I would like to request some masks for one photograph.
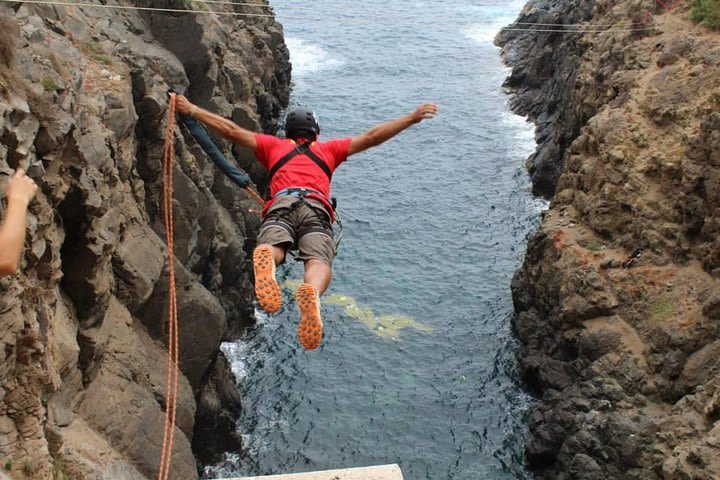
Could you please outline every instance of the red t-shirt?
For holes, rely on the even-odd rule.
[[[326,198],[330,198],[330,181],[325,172],[306,155],[297,155],[275,173],[270,184],[271,197],[286,188],[295,187],[311,188],[322,193]],[[292,140],[279,138],[271,135],[255,134],[257,145],[256,157],[266,168],[271,169],[274,164],[294,148],[295,144]],[[320,142],[313,142],[310,149],[325,162],[332,172],[347,158],[351,141],[350,137]]]

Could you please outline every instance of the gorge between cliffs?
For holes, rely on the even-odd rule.
[[[495,37],[511,73],[505,84],[513,110],[536,124],[537,149],[527,161],[534,193],[551,201],[537,229],[529,238],[523,264],[512,279],[518,377],[536,399],[528,413],[523,462],[541,479],[714,480],[720,475],[720,34],[690,21],[690,2],[669,3],[637,0],[530,0],[515,23]],[[151,12],[145,7],[207,7],[204,1],[122,0],[111,4],[141,9],[101,9],[5,2],[0,12],[0,182],[16,168],[43,165],[41,192],[30,208],[25,254],[19,275],[0,280],[0,478],[143,480],[156,477],[162,445],[165,393],[168,275],[167,246],[163,224],[161,170],[168,87],[184,90],[201,105],[250,130],[275,133],[291,92],[291,64],[283,30],[267,0],[211,6],[234,16]],[[200,468],[244,447],[236,422],[245,406],[220,344],[237,340],[255,321],[251,265],[244,240],[255,237],[259,224],[254,201],[225,178],[183,131],[177,130],[174,211],[182,373],[171,478],[198,479]],[[222,142],[220,146],[264,190],[268,176],[250,153]],[[530,25],[581,25],[588,33],[528,31]]]

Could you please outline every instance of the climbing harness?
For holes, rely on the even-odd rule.
[[[310,144],[306,143],[301,143],[296,145],[287,153],[271,166],[268,175],[271,182],[277,172],[295,158],[303,154],[316,164],[325,174],[330,182],[332,178],[332,171],[325,161],[320,158],[316,153],[311,150]],[[324,194],[316,190],[308,188],[292,187],[296,197],[302,193],[302,197],[315,198],[325,204],[331,217],[331,222],[335,219],[336,200],[327,198]],[[286,189],[275,194],[271,200],[266,205],[263,213],[266,212],[275,199],[285,194],[284,191],[292,189]]]
[[[326,207],[323,213],[329,215],[330,223],[335,222],[338,226],[338,235],[335,241],[335,249],[338,249],[343,236],[343,227],[342,222],[337,214],[337,202],[335,197],[329,199],[321,192],[312,188],[302,187],[291,187],[282,190],[276,193],[271,201],[266,204],[264,214],[268,209],[273,201],[283,196],[289,195],[298,197],[298,201],[293,204],[293,207],[303,204],[309,205],[313,210],[317,212],[317,210],[306,202],[304,198],[309,198],[316,199],[322,202]],[[300,155],[304,155],[316,164],[325,174],[328,178],[328,182],[332,180],[332,171],[325,161],[316,154],[311,148],[311,144],[307,143],[300,143],[295,145],[292,149],[271,166],[269,173],[269,177],[271,181],[275,174],[292,160]],[[291,229],[285,228],[286,224],[281,222],[277,225],[285,229],[294,238],[298,239],[308,233],[318,233],[319,227],[312,227],[299,232],[295,232]],[[297,238],[294,233],[298,234]]]
[[[311,159],[326,175],[330,181],[332,178],[332,171],[325,161],[312,151],[309,144],[305,143],[302,143],[297,145],[290,151],[276,162],[269,171],[269,177],[272,178],[280,169],[297,156],[304,155]]]
[[[277,192],[273,198],[276,199],[285,196],[293,196],[299,198],[287,208],[282,208],[277,211],[269,212],[264,223],[265,226],[273,226],[281,228],[287,232],[295,242],[307,234],[322,234],[330,236],[328,232],[330,226],[333,221],[338,224],[338,232],[337,236],[334,240],[335,250],[338,249],[343,237],[343,227],[342,222],[335,209],[337,204],[335,197],[330,203],[334,213],[332,217],[326,208],[319,208],[305,201],[306,198],[316,198],[316,196],[324,197],[321,192],[310,188],[300,187],[290,187]],[[302,205],[306,205],[316,214],[318,221],[314,224],[297,231],[291,226],[285,222],[273,218],[279,215],[281,211],[293,211]]]
[[[178,312],[174,262],[173,188],[174,138],[176,96],[172,93],[169,103],[167,125],[165,135],[163,166],[163,193],[166,240],[168,248],[169,293],[168,312],[168,349],[167,372],[165,395],[165,413],[163,433],[163,439],[158,476],[158,480],[167,480],[169,476],[174,439],[174,434],[177,409],[177,399],[179,383],[179,359]]]

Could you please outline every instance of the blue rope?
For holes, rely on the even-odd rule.
[[[186,115],[178,115],[181,121],[190,132],[200,147],[206,152],[209,157],[228,178],[234,183],[242,188],[246,188],[250,185],[251,181],[250,177],[242,170],[233,165],[225,156],[215,143],[214,143],[205,129],[198,121],[191,117]]]

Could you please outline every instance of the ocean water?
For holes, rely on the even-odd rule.
[[[424,100],[438,103],[440,111],[435,119],[416,125],[381,146],[350,158],[335,174],[332,187],[346,231],[334,267],[334,280],[323,302],[324,340],[318,351],[306,352],[296,342],[298,311],[291,296],[303,269],[293,261],[278,270],[286,301],[280,313],[269,317],[258,312],[258,324],[241,340],[223,347],[231,360],[245,408],[237,426],[244,439],[243,452],[228,452],[223,463],[206,469],[206,478],[276,474],[392,463],[399,463],[407,480],[532,479],[523,466],[522,441],[531,399],[517,381],[513,354],[516,344],[511,332],[512,303],[509,286],[513,271],[520,265],[527,235],[533,228],[545,203],[532,197],[524,160],[534,150],[533,126],[509,112],[501,85],[508,73],[491,41],[499,29],[513,20],[522,7],[522,1],[480,0],[429,1],[395,0],[354,2],[277,0],[272,3],[284,30],[293,65],[293,104],[312,106],[320,117],[322,138],[352,136],[388,119],[408,113]]]

